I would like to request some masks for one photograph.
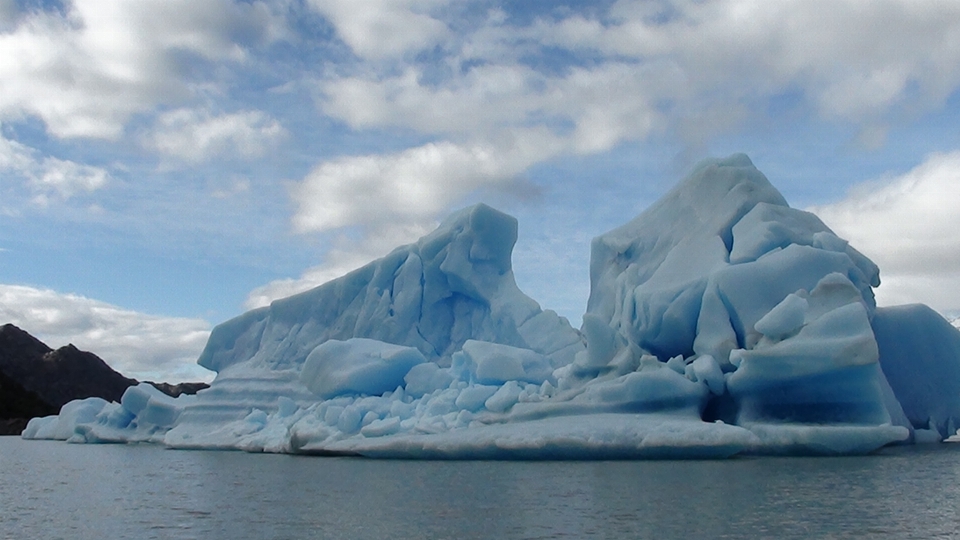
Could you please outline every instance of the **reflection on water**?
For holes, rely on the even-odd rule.
[[[100,446],[28,441],[0,436],[0,538],[227,538],[234,539],[259,538],[738,538],[743,537],[800,538],[944,538],[960,536],[960,444],[888,449],[875,456],[842,458],[743,458],[721,461],[570,462],[456,462],[388,461],[166,450],[151,446]]]

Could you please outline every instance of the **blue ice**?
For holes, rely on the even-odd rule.
[[[938,440],[952,435],[960,423],[960,333],[925,305],[877,309],[872,290],[880,284],[879,269],[812,214],[792,208],[744,154],[702,162],[668,194],[630,222],[592,241],[589,302],[579,330],[520,291],[512,275],[511,256],[517,237],[517,220],[482,203],[455,213],[430,234],[338,279],[223,323],[214,330],[198,363],[219,373],[211,387],[194,397],[166,398],[141,386],[131,387],[118,405],[90,399],[66,405],[59,416],[32,420],[23,436],[86,442],[150,441],[172,447],[415,458],[579,458],[723,457],[738,454],[862,454],[892,443]]]

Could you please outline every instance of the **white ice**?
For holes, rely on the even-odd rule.
[[[866,453],[893,442],[939,440],[953,434],[960,421],[960,332],[927,307],[876,308],[871,290],[880,284],[877,266],[838,237],[813,214],[793,209],[744,155],[703,162],[671,192],[632,221],[593,240],[590,268],[591,293],[580,331],[521,292],[513,279],[510,256],[518,233],[516,220],[482,204],[454,214],[432,233],[334,281],[225,322],[214,330],[198,363],[219,373],[211,387],[194,397],[166,398],[142,385],[130,388],[118,405],[89,399],[67,404],[59,416],[32,420],[23,437],[90,442],[152,441],[176,448],[224,448],[256,451],[417,458],[579,458],[722,457],[743,453],[832,454]]]

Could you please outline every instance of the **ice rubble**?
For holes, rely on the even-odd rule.
[[[433,233],[337,280],[226,322],[215,329],[198,363],[219,373],[212,387],[191,398],[169,399],[143,385],[130,388],[118,405],[90,399],[67,404],[59,416],[32,420],[23,437],[90,442],[152,441],[176,448],[216,448],[255,451],[430,458],[578,458],[719,457],[742,453],[840,454],[868,452],[895,442],[939,440],[954,433],[960,416],[960,332],[924,305],[877,309],[871,288],[879,285],[879,269],[811,214],[791,208],[744,154],[704,162],[664,198],[630,222],[593,240],[590,269],[591,291],[581,331],[523,294],[514,283],[510,259],[517,232],[516,220],[482,204],[452,215]]]

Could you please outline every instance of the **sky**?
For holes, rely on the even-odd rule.
[[[457,208],[483,201],[517,217],[520,226],[513,269],[522,291],[579,326],[589,292],[589,240],[633,218],[679,181],[700,159],[745,152],[794,207],[811,210],[881,267],[880,305],[925,302],[950,318],[960,315],[960,2],[912,0],[495,1],[491,0],[0,0],[0,323],[12,322],[55,347],[71,343],[99,355],[118,371],[142,380],[209,380],[215,375],[194,364],[212,327],[250,309],[323,283],[422,236]]]

